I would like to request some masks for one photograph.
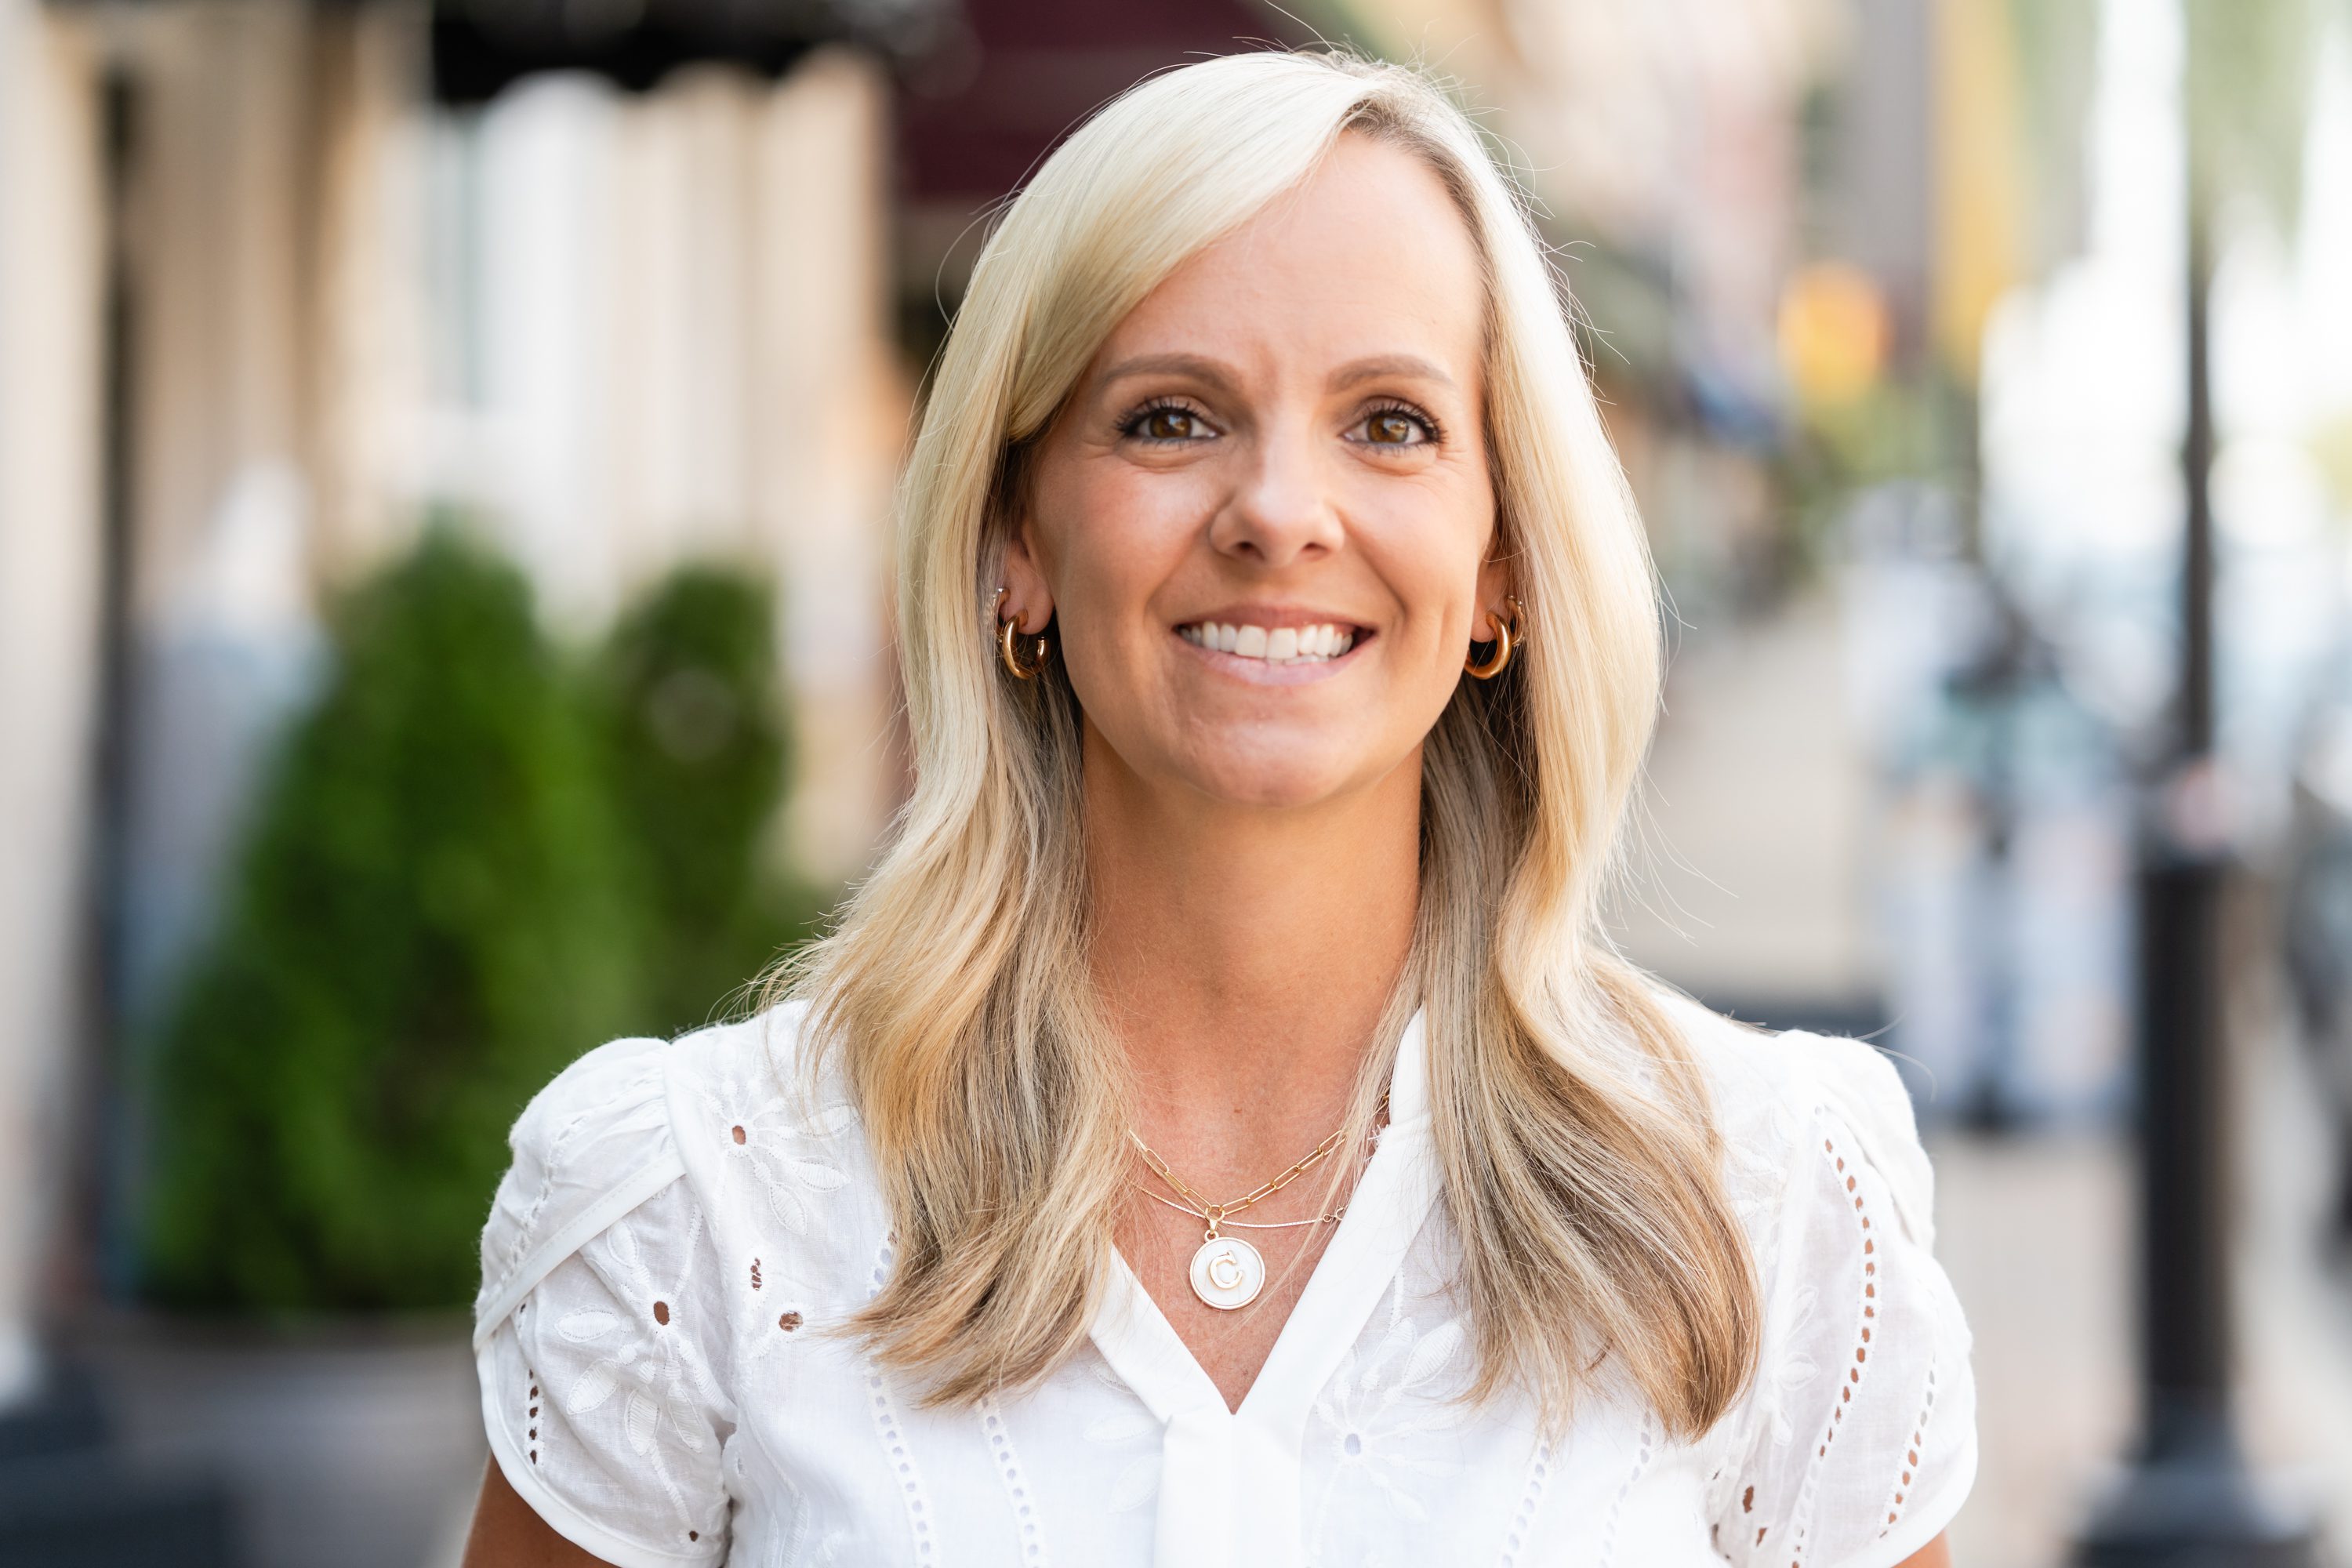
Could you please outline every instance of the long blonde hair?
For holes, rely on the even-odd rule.
[[[1149,79],[1099,112],[1045,163],[987,242],[940,362],[900,495],[898,606],[916,784],[886,852],[831,935],[775,977],[772,994],[808,997],[814,1055],[839,1063],[858,1105],[898,1235],[896,1272],[854,1325],[885,1363],[921,1375],[931,1400],[961,1403],[1044,1376],[1085,1340],[1111,1263],[1114,1223],[1128,1197],[1126,1063],[1090,990],[1076,702],[1056,660],[1037,681],[1015,684],[996,668],[992,603],[1023,462],[1115,325],[1181,263],[1308,175],[1344,132],[1385,139],[1427,160],[1461,206],[1486,268],[1488,418],[1500,536],[1534,636],[1501,679],[1464,682],[1424,746],[1422,887],[1412,958],[1357,1092],[1354,1117],[1367,1120],[1406,1015],[1422,1005],[1444,1209],[1460,1241],[1459,1292],[1479,1351],[1474,1399],[1524,1387],[1555,1422],[1609,1354],[1675,1435],[1696,1436],[1723,1414],[1749,1376],[1759,1331],[1753,1265],[1719,1184],[1717,1139],[1695,1065],[1649,983],[1606,945],[1595,912],[1652,727],[1660,679],[1658,605],[1643,534],[1565,320],[1565,297],[1517,198],[1463,114],[1412,71],[1339,57],[1265,52],[1213,59]]]

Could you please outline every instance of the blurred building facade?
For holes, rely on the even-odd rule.
[[[160,998],[203,929],[272,736],[316,680],[322,607],[436,516],[460,518],[525,567],[551,626],[583,640],[635,589],[683,560],[718,558],[772,574],[803,763],[779,848],[811,878],[841,879],[861,865],[902,787],[885,616],[884,529],[910,399],[892,322],[890,72],[879,53],[809,28],[765,72],[715,62],[672,70],[644,93],[585,73],[524,74],[484,105],[437,101],[428,64],[434,20],[422,5],[310,6],[283,0],[72,5],[0,4],[0,680],[1,854],[16,869],[0,901],[0,1398],[31,1374],[30,1338],[57,1218],[87,1230],[101,1134],[107,1036]]]

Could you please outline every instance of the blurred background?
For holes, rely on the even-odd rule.
[[[994,207],[1078,118],[1144,74],[1208,54],[1332,40],[1444,76],[1525,180],[1585,318],[1586,343],[1672,599],[1670,689],[1619,935],[1657,972],[1743,1018],[1870,1036],[1901,1062],[1938,1161],[1941,1248],[1976,1326],[1984,1465],[1953,1541],[1962,1564],[2022,1568],[2064,1562],[2164,1399],[2141,1388],[2148,1297],[2179,1305],[2138,1248],[2133,1131],[2153,995],[2200,968],[2185,1121],[2153,1118],[2152,1170],[2189,1173],[2189,1232],[2210,1243],[2190,1326],[2266,1487],[2352,1547],[2352,4],[2343,0],[0,0],[0,1560],[428,1568],[454,1565],[483,1454],[464,1314],[507,1122],[562,1063],[614,1033],[680,1031],[724,1011],[863,867],[906,785],[884,591],[887,502],[924,381]],[[2191,941],[2168,949],[2148,869],[2189,858],[2214,870]]]

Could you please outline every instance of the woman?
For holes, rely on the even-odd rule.
[[[1047,162],[990,241],[940,364],[902,497],[900,614],[917,786],[878,868],[760,1017],[679,1039],[608,1044],[567,1070],[523,1115],[488,1233],[477,1342],[493,1449],[470,1563],[1934,1563],[1975,1461],[1967,1328],[1930,1252],[1928,1173],[1893,1071],[1864,1045],[1746,1032],[1667,994],[1609,952],[1593,912],[1657,704],[1659,625],[1643,539],[1532,230],[1465,120],[1411,73],[1345,60],[1261,53],[1158,76],[1103,111]]]

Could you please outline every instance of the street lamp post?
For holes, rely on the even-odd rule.
[[[2128,1471],[2076,1547],[2078,1568],[2317,1568],[2317,1536],[2308,1519],[2270,1494],[2247,1466],[2238,1441],[2230,1394],[2230,1263],[2225,1233],[2227,1182],[2225,1001],[2221,907],[2229,863],[2214,767],[2213,595],[2214,546],[2210,480],[2214,445],[2210,351],[2211,251],[2193,195],[2188,282],[2188,422],[2183,451],[2186,521],[2182,577],[2182,654],[2176,744],[2143,813],[2137,879],[2142,1432]]]

